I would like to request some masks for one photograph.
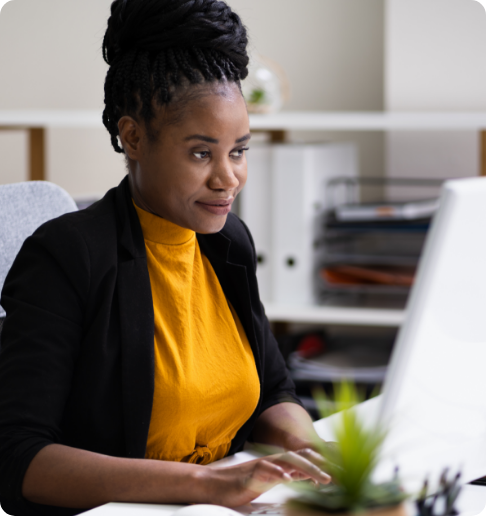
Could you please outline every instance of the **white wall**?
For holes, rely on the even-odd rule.
[[[385,53],[385,101],[387,109],[395,111],[463,111],[486,110],[486,12],[480,4],[472,0],[387,0],[386,10]],[[393,176],[461,177],[477,175],[479,170],[479,134],[472,132],[418,132],[414,133],[392,133],[388,135],[386,166],[388,173]]]
[[[292,99],[285,109],[355,109],[370,110],[383,108],[383,0],[230,0],[230,4],[242,17],[249,30],[252,48],[279,62],[287,71],[292,89]],[[103,84],[107,67],[101,57],[101,44],[112,0],[13,0],[4,7],[0,16],[0,109],[103,109]],[[73,195],[100,193],[117,184],[125,173],[123,160],[112,150],[106,130],[72,130],[48,130],[48,179],[61,185]],[[21,133],[0,133],[0,153],[2,160],[0,171],[0,184],[26,179],[25,136]],[[369,170],[382,167],[380,154],[370,150],[381,146],[380,135],[358,135],[357,139],[363,147],[364,168]],[[312,134],[313,139],[322,140],[329,136]]]

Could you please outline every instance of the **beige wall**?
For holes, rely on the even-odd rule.
[[[4,7],[0,16],[0,68],[2,75],[0,86],[0,109],[103,109],[103,83],[107,67],[102,60],[100,48],[110,4],[110,0],[13,0]],[[124,174],[123,160],[111,149],[108,134],[104,129],[89,130],[65,129],[48,130],[47,140],[48,179],[61,185],[73,195],[86,194],[100,194],[119,182]],[[26,179],[25,154],[25,136],[20,133],[0,134],[0,154],[2,158],[0,173],[0,183]]]
[[[285,109],[326,110],[377,110],[383,108],[383,0],[229,0],[229,4],[238,12],[249,29],[251,48],[275,60],[285,68],[291,81],[292,99]]]
[[[348,110],[367,111],[382,110],[384,106],[384,0],[229,0],[229,4],[239,13],[249,29],[251,48],[283,65],[290,80],[292,93],[291,100],[283,109],[290,110]],[[359,146],[360,168],[364,175],[382,175],[384,170],[384,134],[375,132],[349,133],[300,132],[291,134],[292,139],[298,141],[353,141]]]
[[[237,0],[230,0],[230,4],[242,17],[249,30],[253,49],[277,61],[286,69],[292,87],[292,98],[285,109],[326,110],[374,110],[383,108],[383,0]],[[101,43],[111,0],[13,0],[4,7],[0,16],[0,109],[103,109],[103,85],[106,67],[101,57]],[[117,184],[124,174],[123,160],[112,150],[106,130],[57,129],[48,131],[48,179],[61,185],[73,195],[99,194]],[[26,179],[25,136],[21,133],[0,133],[0,184]],[[364,172],[382,168],[381,135],[353,135],[362,147]],[[330,136],[325,134],[300,134],[293,137],[322,140]]]
[[[387,0],[386,49],[386,103],[388,108],[394,110],[486,110],[486,11],[478,2],[468,0]]]
[[[480,4],[471,0],[387,0],[386,21],[385,95],[387,108],[396,111],[464,111],[486,110],[486,12]],[[479,168],[479,140],[477,132],[436,132],[392,133],[387,136],[387,150],[386,167],[389,174],[396,176],[460,177],[477,175]]]

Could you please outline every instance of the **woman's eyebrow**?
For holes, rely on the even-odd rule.
[[[251,136],[251,134],[249,133],[244,136],[240,138],[235,141],[236,144],[241,143],[245,141],[250,140]]]
[[[205,142],[217,144],[219,143],[219,140],[207,136],[196,134],[188,136],[183,140],[185,141],[196,140],[200,140]]]
[[[194,134],[194,135],[187,136],[183,141],[198,140],[203,141],[208,143],[219,144],[219,140],[203,135],[198,134]],[[235,142],[235,144],[241,143],[250,139],[251,138],[251,134],[249,133],[238,139]]]

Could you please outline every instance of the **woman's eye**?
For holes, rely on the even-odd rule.
[[[238,149],[231,152],[230,155],[232,157],[241,158],[244,154],[244,152],[249,150],[249,147],[245,147],[245,148]]]
[[[197,152],[193,152],[193,155],[197,157],[199,159],[204,159],[210,156],[208,151],[199,151]]]

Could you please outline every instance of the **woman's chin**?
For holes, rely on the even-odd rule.
[[[197,229],[195,229],[196,233],[203,234],[214,234],[220,232],[224,228],[227,219],[227,215],[223,215],[219,216],[214,216],[205,221],[201,220],[197,225]]]

